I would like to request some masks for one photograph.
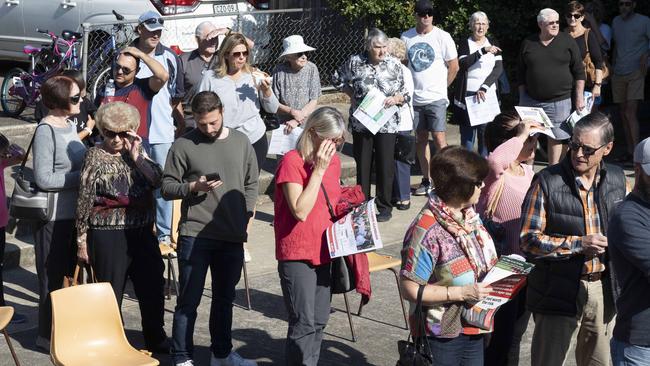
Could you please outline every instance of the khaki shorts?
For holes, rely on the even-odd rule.
[[[633,100],[644,100],[644,89],[645,75],[639,70],[627,75],[612,75],[611,81],[611,85],[613,97],[613,102],[617,104]]]

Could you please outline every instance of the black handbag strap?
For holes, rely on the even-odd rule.
[[[418,289],[416,304],[414,314],[417,324],[417,333],[419,334],[418,338],[414,337],[414,343],[416,347],[421,351],[428,351],[428,357],[430,358],[432,353],[426,334],[426,329],[425,322],[426,320],[423,315],[423,308],[422,299],[424,290],[427,285],[420,285]],[[409,331],[409,340],[411,335]]]
[[[324,195],[328,208],[331,218],[334,221],[336,221],[336,216],[333,207],[330,202],[329,197],[322,182],[321,183],[321,189]]]
[[[19,169],[20,173],[24,170],[27,160],[35,139],[37,129],[44,125],[48,126],[50,129],[53,142],[53,152],[52,173],[56,172],[55,171],[56,155],[56,140],[54,131],[52,126],[47,123],[41,122],[36,128],[24,157]]]

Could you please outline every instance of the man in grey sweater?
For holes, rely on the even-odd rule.
[[[242,133],[224,126],[222,102],[214,92],[204,91],[194,96],[191,106],[198,127],[175,141],[170,149],[165,166],[161,191],[166,200],[182,199],[178,257],[180,290],[174,315],[172,334],[172,356],[175,365],[192,366],[193,335],[196,311],[201,299],[208,268],[210,268],[212,280],[212,300],[209,326],[211,337],[211,366],[256,365],[254,361],[244,359],[232,349],[231,335],[232,319],[232,306],[235,296],[235,287],[240,278],[243,264],[243,242],[247,242],[247,225],[253,214],[258,193],[258,169],[254,151],[247,137]]]

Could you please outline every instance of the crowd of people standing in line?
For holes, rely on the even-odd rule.
[[[208,268],[213,278],[210,313],[211,365],[256,365],[232,350],[232,304],[244,261],[248,230],[256,209],[259,175],[269,148],[262,111],[278,115],[286,134],[298,127],[304,129],[295,148],[282,157],[275,174],[274,225],[279,278],[289,320],[285,351],[287,365],[317,365],[330,310],[330,260],[323,232],[331,224],[332,206],[342,198],[340,148],[350,130],[358,184],[366,197],[371,197],[372,165],[376,173],[377,221],[390,221],[393,209],[410,209],[410,166],[394,159],[397,135],[416,133],[415,146],[423,180],[413,193],[429,198],[405,232],[400,283],[406,300],[413,303],[422,291],[425,319],[410,318],[411,326],[423,321],[435,365],[515,365],[520,340],[532,315],[535,324],[531,351],[533,365],[564,365],[572,339],[577,338],[577,365],[644,363],[650,353],[650,303],[638,294],[648,292],[649,254],[645,242],[650,205],[650,140],[639,141],[636,107],[642,99],[650,38],[650,19],[634,12],[636,1],[622,0],[611,31],[615,47],[611,66],[606,55],[611,48],[607,27],[598,20],[598,6],[571,1],[564,10],[567,28],[561,33],[559,12],[542,8],[537,17],[539,32],[523,40],[517,62],[520,105],[542,107],[552,121],[555,139],[548,139],[549,167],[535,175],[532,169],[539,126],[513,112],[503,112],[487,125],[471,126],[465,97],[483,101],[499,83],[504,63],[499,43],[488,35],[490,19],[480,10],[469,17],[469,37],[456,44],[449,34],[434,24],[440,17],[429,0],[418,0],[415,5],[416,26],[395,39],[374,28],[366,36],[364,52],[348,58],[332,76],[333,84],[351,98],[349,123],[335,108],[316,106],[321,93],[319,71],[307,56],[314,51],[298,34],[286,38],[273,78],[250,65],[253,41],[205,21],[196,28],[197,49],[179,56],[159,42],[164,22],[155,11],[139,16],[138,38],[112,61],[113,78],[92,102],[86,98],[84,80],[70,70],[43,83],[39,125],[34,134],[34,178],[40,189],[56,191],[56,211],[50,221],[37,223],[34,232],[39,292],[38,347],[48,350],[51,327],[50,293],[60,288],[77,261],[91,263],[98,281],[110,282],[120,305],[127,278],[131,278],[139,303],[146,348],[157,353],[171,353],[174,365],[193,366],[193,330]],[[487,296],[492,288],[479,282],[501,255],[521,254],[535,264],[526,289],[498,311],[490,338],[464,323],[460,310]],[[602,162],[613,150],[613,127],[608,117],[594,111],[571,128],[564,122],[572,111],[585,109],[584,90],[591,91],[597,103],[609,72],[614,102],[620,104],[627,145],[634,163],[635,185],[631,190],[620,167]],[[171,200],[181,200],[178,252],[180,290],[174,314],[171,342],[164,331],[164,266],[158,245],[168,245],[171,235]],[[385,95],[384,106],[400,108],[374,135],[352,113],[373,88]],[[462,147],[446,145],[447,88],[455,83],[452,116],[460,126]],[[0,139],[1,167],[14,165],[23,158]],[[483,224],[489,219],[503,228],[498,237]],[[6,207],[0,209],[0,225],[7,220]],[[437,153],[429,151],[430,137]]]

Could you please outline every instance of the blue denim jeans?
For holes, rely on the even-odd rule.
[[[482,157],[487,157],[488,153],[484,138],[484,133],[486,126],[486,124],[476,126],[472,126],[468,123],[469,124],[462,124],[459,126],[460,132],[460,144],[468,150],[473,151],[475,141],[478,140],[478,152]]]
[[[231,333],[232,323],[232,308],[235,297],[235,287],[240,278],[243,264],[243,243],[239,243],[185,236],[180,236],[178,251],[179,278],[180,292],[178,296],[173,320],[171,353],[174,363],[182,363],[192,358],[193,350],[193,336],[197,310],[202,297],[208,268],[210,269],[212,281],[212,297],[209,321],[209,327],[211,338],[211,352],[217,358],[226,358],[232,349]]]
[[[612,360],[613,362],[613,366],[645,366],[650,365],[650,346],[642,346],[634,345],[618,340],[613,337],[610,342]]]
[[[156,207],[156,230],[158,241],[168,240],[170,236],[172,219],[173,205],[171,201],[168,201],[162,198],[159,188],[155,191]],[[152,160],[159,164],[162,169],[164,169],[168,152],[172,144],[170,143],[162,143],[158,144],[149,144],[147,150]]]
[[[449,339],[429,337],[429,343],[433,358],[432,364],[438,366],[483,366],[484,344],[484,337],[480,335],[469,336],[461,334],[458,337]]]

